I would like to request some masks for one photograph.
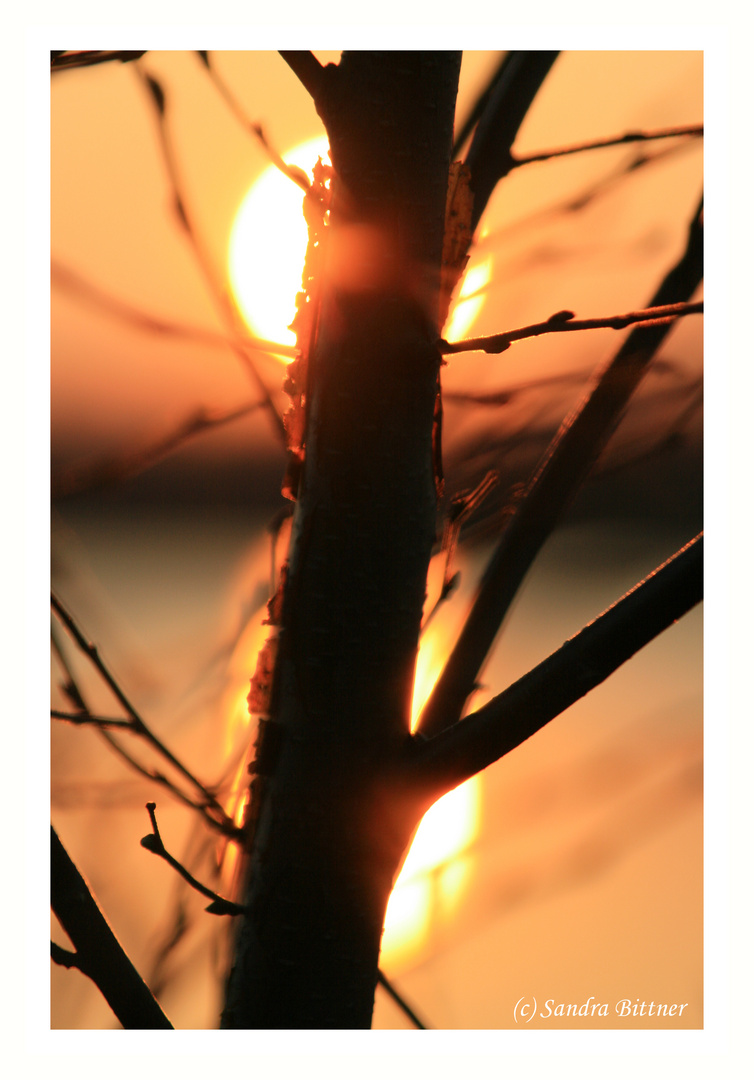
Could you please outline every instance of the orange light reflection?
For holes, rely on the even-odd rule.
[[[457,341],[465,336],[479,315],[485,302],[485,290],[491,278],[492,268],[492,259],[489,255],[483,262],[473,265],[466,271],[461,288],[451,310],[450,317],[444,330],[444,337],[450,341]]]
[[[381,955],[385,963],[403,962],[426,946],[434,922],[449,916],[457,905],[468,875],[469,864],[463,853],[477,836],[480,814],[480,782],[475,776],[437,801],[422,819],[395,885],[387,908]],[[413,732],[423,707],[441,671],[450,643],[441,624],[430,624],[422,638],[416,665],[411,726]],[[445,561],[442,554],[433,561],[429,577],[436,577]]]

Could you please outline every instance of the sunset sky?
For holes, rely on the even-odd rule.
[[[417,863],[403,899],[411,934],[385,939],[385,968],[435,1028],[515,1028],[513,1008],[522,995],[559,1002],[636,1000],[688,1002],[682,1021],[664,1024],[628,1019],[623,1026],[700,1027],[702,1011],[702,726],[701,609],[697,609],[589,696],[488,772],[439,829],[458,825],[457,845]],[[255,401],[259,393],[223,337],[228,332],[191,247],[176,223],[152,105],[134,66],[115,63],[57,74],[52,80],[51,415],[53,487],[71,487],[105,462],[122,462],[165,438],[197,410],[229,411]],[[127,482],[53,501],[53,583],[166,742],[212,780],[249,737],[243,706],[264,612],[270,560],[267,524],[284,504],[279,492],[285,457],[268,416],[259,410],[192,441]],[[539,321],[566,307],[587,318],[642,308],[679,252],[702,185],[702,140],[648,144],[662,159],[626,178],[619,170],[646,148],[621,146],[520,168],[499,186],[482,221],[468,271],[481,303],[468,333],[491,333]],[[695,316],[675,328],[614,442],[604,470],[542,553],[489,660],[475,707],[524,673],[694,535],[701,518],[701,414],[690,409],[678,447],[661,457],[638,459],[684,416],[703,365],[701,320]],[[612,330],[523,341],[498,357],[474,353],[454,357],[442,373],[447,405],[444,450],[450,491],[478,482],[488,467],[500,468],[503,479],[459,559],[463,584],[428,635],[420,670],[430,680],[459,627],[511,486],[524,478],[544,446],[503,443],[501,432],[551,431],[575,402],[590,373],[623,339]],[[138,847],[153,789],[98,744],[94,733],[60,726],[52,732],[52,819],[139,969],[148,977],[181,894],[167,867]],[[629,131],[700,123],[703,119],[702,54],[697,52],[579,52],[560,56],[514,146],[518,156]],[[239,207],[271,161],[227,107],[194,53],[153,52],[141,64],[162,85],[182,193],[215,280],[230,291],[229,247]],[[283,156],[323,133],[309,97],[276,53],[222,52],[211,59],[247,115]],[[177,1028],[214,1026],[218,1005],[219,928],[190,896],[191,932],[160,969],[167,1009]],[[52,1027],[107,1027],[109,1009],[78,973],[52,969]],[[207,870],[214,858],[185,809],[156,794],[166,844]],[[457,116],[462,120],[500,55],[489,51],[464,59]],[[292,259],[273,232],[250,257],[262,277],[276,282]],[[547,390],[515,395],[505,409],[462,406],[451,395],[499,392],[550,379]],[[121,316],[127,309],[201,332],[202,340],[145,331]],[[281,407],[284,363],[259,351],[259,372]],[[378,992],[375,1028],[408,1026],[393,1004]],[[601,194],[576,213],[561,208],[600,182]],[[536,1019],[530,1027],[584,1027],[583,1022]]]

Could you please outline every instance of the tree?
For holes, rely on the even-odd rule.
[[[312,96],[329,136],[334,171],[320,170],[306,195],[310,248],[297,324],[299,357],[287,379],[289,463],[284,487],[296,500],[289,559],[269,608],[270,638],[259,656],[249,701],[260,721],[241,845],[248,863],[223,1022],[228,1027],[342,1028],[370,1026],[386,904],[405,849],[425,810],[444,793],[507,753],[598,683],[701,599],[701,539],[697,539],[551,657],[480,709],[464,712],[492,644],[527,570],[594,464],[675,319],[699,309],[689,305],[701,279],[701,205],[690,223],[685,250],[644,309],[622,322],[635,328],[554,438],[502,534],[473,606],[414,733],[409,730],[413,677],[442,488],[440,371],[443,357],[456,350],[439,336],[452,289],[463,268],[472,234],[497,183],[517,165],[511,151],[520,126],[555,59],[555,53],[508,54],[480,101],[464,171],[449,172],[460,55],[451,53],[345,53],[338,65],[323,66],[309,53],[283,56]],[[496,353],[518,337],[579,329],[572,312],[560,312],[522,332],[475,343]],[[451,520],[462,521],[475,502],[469,494],[451,504]],[[227,815],[205,802],[204,813],[229,830]],[[161,119],[166,108],[161,86],[148,81]],[[184,200],[177,194],[179,216],[190,233]],[[454,579],[446,572],[442,593],[450,593]],[[451,554],[456,535],[449,528],[446,547]]]

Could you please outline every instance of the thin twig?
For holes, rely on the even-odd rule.
[[[196,436],[250,415],[264,406],[264,402],[251,402],[230,410],[211,412],[203,407],[197,410],[179,424],[173,431],[141,450],[81,467],[71,468],[52,476],[52,498],[61,498],[94,490],[112,484],[122,482],[140,475],[183,446]]]
[[[222,896],[200,882],[176,859],[167,851],[162,840],[156,820],[156,803],[149,802],[145,805],[151,820],[153,832],[143,837],[140,842],[142,847],[166,861],[193,889],[213,902],[205,910],[211,914],[236,916],[244,913],[246,909],[242,906]]]
[[[289,165],[275,148],[270,143],[260,123],[249,123],[249,129],[255,136],[265,151],[271,162],[280,172],[302,190],[308,198],[318,201],[311,190],[312,186],[305,172],[296,166]]]
[[[474,392],[475,391],[443,391],[443,402],[459,405],[499,407],[507,405],[520,395],[539,391],[552,386],[584,383],[591,373],[587,370],[577,370],[560,374],[552,375],[511,386],[507,386],[499,390]]]
[[[413,766],[419,779],[437,794],[450,789],[504,756],[599,684],[639,650],[700,602],[703,595],[703,539],[701,534],[526,675],[474,713],[448,727],[429,740],[415,740]]]
[[[147,732],[148,728],[117,682],[104,664],[95,645],[87,640],[72,616],[55,594],[51,592],[51,605],[55,613],[74,639],[82,652],[88,657],[116,698],[130,716],[134,729],[143,732]]]
[[[473,490],[460,492],[452,499],[445,521],[442,544],[442,549],[445,553],[445,562],[442,585],[438,599],[422,624],[421,635],[425,632],[440,606],[455,590],[460,583],[460,572],[450,574],[462,525],[482,502],[499,481],[499,473],[495,470],[490,470]]]
[[[160,146],[168,178],[172,188],[176,215],[193,250],[212,297],[233,335],[231,346],[259,390],[274,421],[277,433],[282,443],[287,444],[284,422],[260,373],[243,346],[242,338],[238,331],[239,320],[235,309],[224,287],[220,284],[211,259],[202,242],[188,211],[182,188],[175,152],[166,126],[166,101],[164,92],[158,81],[144,71],[139,63],[136,68],[143,83],[148,90],[154,107]]]
[[[117,728],[135,731],[132,721],[126,719],[105,717],[87,712],[70,712],[51,708],[51,718],[65,721],[79,726],[90,724],[105,729]]]
[[[298,186],[306,194],[310,193],[311,184],[306,174],[302,169],[288,164],[269,142],[260,123],[253,121],[248,117],[237,99],[210,60],[208,52],[199,51],[199,55],[206,70],[213,84],[234,116],[245,130],[253,135],[261,144],[271,161],[284,175]]]
[[[145,55],[145,51],[107,51],[93,50],[76,51],[65,50],[51,52],[51,69],[52,73],[73,68],[96,65],[113,61],[118,61],[125,63],[137,60]]]
[[[57,657],[66,677],[66,682],[60,685],[60,689],[69,701],[77,711],[88,713],[89,711],[65,654],[56,626],[51,624],[51,641],[52,651]]]
[[[106,292],[54,257],[51,261],[51,284],[76,296],[82,300],[96,306],[110,315],[144,332],[186,340],[224,349],[239,347],[294,358],[298,350],[293,346],[253,336],[244,327],[234,326],[233,337],[201,327],[197,327],[171,321],[144,311]]]
[[[147,779],[162,786],[175,798],[189,808],[199,812],[206,823],[229,839],[240,839],[241,833],[232,821],[227,815],[218,820],[212,813],[205,796],[200,801],[189,796],[161,772],[143,765],[128,751],[117,740],[111,733],[104,729],[100,729],[100,734],[111,746],[120,757],[132,768]]]
[[[62,844],[55,830],[51,826],[51,907],[76,950],[75,955],[55,944],[51,949],[52,959],[68,967],[75,966],[96,984],[124,1029],[172,1029],[172,1025],[117,940],[94,899],[85,881]]]
[[[382,970],[378,970],[378,976],[377,981],[387,992],[416,1028],[422,1030],[427,1030],[429,1026],[421,1021],[415,1012],[408,1004],[402,996],[384,974]]]
[[[95,645],[87,640],[70,613],[53,593],[51,597],[51,606],[80,649],[88,658],[127,714],[130,721],[132,731],[144,739],[170,763],[198,792],[205,808],[217,816],[214,825],[230,835],[237,835],[238,829],[216,798],[202,782],[153,734],[104,663]],[[161,774],[153,774],[129,758],[131,764],[152,779],[158,780]],[[116,746],[119,752],[125,754],[123,750],[104,729],[100,729],[103,736]],[[185,796],[178,796],[191,805],[196,805]]]
[[[499,334],[467,339],[451,343],[440,339],[438,346],[441,353],[446,355],[469,351],[481,351],[489,353],[499,353],[508,349],[513,342],[546,334],[608,328],[620,331],[633,324],[648,326],[670,323],[675,319],[686,315],[703,313],[703,301],[691,303],[679,303],[657,306],[614,316],[586,319],[576,319],[574,312],[566,310],[557,312],[542,322]]]
[[[129,766],[149,780],[162,786],[174,797],[188,807],[199,812],[207,824],[232,838],[239,834],[236,826],[229,827],[225,821],[219,821],[209,813],[206,794],[200,803],[188,796],[169,779],[165,775],[143,765],[135,759],[105,727],[95,721],[94,726],[103,739]],[[51,631],[52,646],[67,677],[66,683],[61,686],[61,690],[69,699],[77,710],[75,722],[80,724],[86,722],[83,718],[95,716],[88,707],[59,641],[54,626]],[[132,733],[138,734],[132,720],[123,720],[122,725],[129,728]]]
[[[702,137],[705,131],[702,124],[666,128],[653,131],[634,131],[618,136],[584,142],[566,147],[513,158],[512,169],[535,162],[539,162],[555,158],[612,146],[671,138],[686,137]]]
[[[543,208],[515,221],[500,229],[486,235],[484,239],[478,238],[476,243],[478,250],[488,250],[502,243],[515,233],[563,215],[580,213],[588,207],[597,199],[605,196],[616,186],[641,169],[659,163],[686,151],[693,145],[693,140],[685,139],[672,142],[651,153],[639,153],[627,162],[623,162],[590,185],[563,202]]]

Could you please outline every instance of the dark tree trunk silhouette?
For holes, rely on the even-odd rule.
[[[432,433],[440,356],[437,345],[440,272],[453,121],[460,53],[345,53],[340,65],[318,71],[315,97],[330,137],[335,176],[332,216],[334,236],[364,227],[367,244],[386,243],[385,277],[363,292],[350,291],[347,281],[323,296],[316,345],[310,361],[306,451],[296,510],[269,724],[263,729],[267,776],[250,864],[249,913],[240,932],[224,1017],[225,1027],[345,1028],[370,1027],[384,914],[396,869],[423,808],[404,786],[403,773],[415,663],[428,566],[435,535],[436,501]]]

